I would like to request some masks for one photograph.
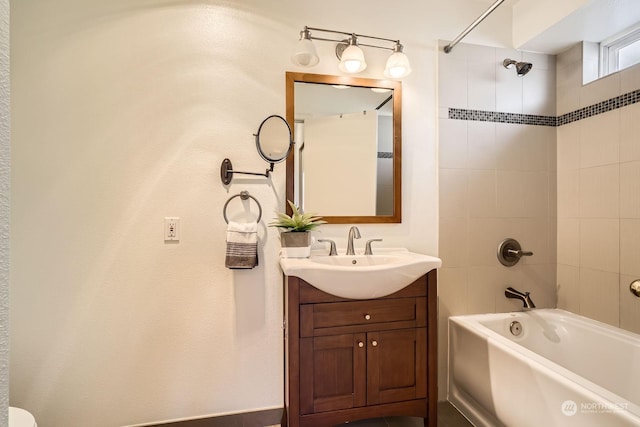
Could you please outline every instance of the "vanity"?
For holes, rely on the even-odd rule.
[[[425,426],[436,427],[437,383],[437,352],[436,271],[432,270],[399,291],[381,298],[362,300],[345,299],[323,292],[296,276],[286,276],[285,299],[285,409],[288,427],[326,427],[363,419],[390,416],[404,416],[423,417]]]
[[[284,273],[285,405],[283,424],[290,427],[330,427],[359,420],[391,416],[422,417],[426,426],[437,427],[437,286],[436,269],[442,265],[440,259],[402,249],[376,248],[372,254],[369,240],[365,254],[354,254],[351,230],[346,255],[313,254],[308,258],[280,258],[280,264]],[[287,120],[295,135],[296,146],[287,160],[286,197],[305,211],[315,213],[331,224],[401,223],[401,98],[401,83],[396,81],[286,72]],[[341,134],[349,135],[349,140],[333,146]]]

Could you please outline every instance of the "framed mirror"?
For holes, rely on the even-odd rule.
[[[302,73],[286,72],[286,117],[294,135],[294,149],[287,159],[286,168],[286,197],[305,211],[320,215],[329,223],[401,223],[401,83],[397,81]]]

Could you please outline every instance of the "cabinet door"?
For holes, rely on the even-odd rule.
[[[367,333],[368,363],[367,404],[372,405],[409,400],[426,397],[427,363],[426,352],[427,348],[426,339],[426,328],[419,328],[415,329],[408,329]]]
[[[307,414],[366,406],[366,335],[362,333],[310,338],[301,338],[300,343],[300,408],[302,414]]]

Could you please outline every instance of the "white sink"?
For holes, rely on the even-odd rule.
[[[335,256],[321,255],[313,255],[308,258],[280,258],[280,265],[286,275],[299,277],[315,287],[325,292],[342,298],[359,299],[369,299],[382,297],[401,290],[426,273],[435,268],[439,268],[442,263],[440,259],[436,257],[414,253],[404,249],[386,249],[375,255],[339,255]]]

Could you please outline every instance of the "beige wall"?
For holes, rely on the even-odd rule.
[[[9,5],[8,0],[0,0],[0,342],[0,425],[7,425],[7,408],[9,401],[9,286],[10,244],[9,240],[10,192],[10,137],[9,96],[10,92],[9,85]]]
[[[448,108],[555,116],[555,58],[551,56],[465,44],[455,48],[451,54],[439,53],[439,63],[440,251],[443,264],[439,278],[439,390],[441,399],[446,399],[447,347],[447,318],[452,315],[512,311],[521,309],[521,303],[505,298],[504,289],[509,286],[530,292],[537,307],[554,307],[556,303],[555,278],[555,169],[556,127],[448,119]],[[534,255],[509,268],[502,266],[496,256],[498,243],[508,237],[517,239],[525,250],[533,251]],[[513,69],[506,70],[502,64],[505,57],[534,63],[531,73],[519,78]]]
[[[319,2],[244,0],[182,1],[160,0],[15,0],[11,16],[13,117],[11,280],[11,403],[31,410],[41,426],[114,426],[281,406],[283,390],[282,317],[282,278],[277,263],[279,244],[276,230],[265,226],[276,211],[284,208],[284,167],[278,164],[271,180],[237,176],[228,190],[219,181],[219,165],[228,156],[239,170],[264,170],[265,165],[256,154],[252,135],[266,115],[285,113],[285,71],[304,71],[291,65],[289,54],[304,24],[401,39],[412,62],[413,73],[403,81],[403,224],[360,226],[363,238],[383,237],[385,246],[401,246],[430,255],[438,252],[438,225],[436,117],[436,39],[455,36],[485,8],[480,2],[474,9],[464,1],[424,2],[405,0],[383,9],[366,1],[347,2],[335,0]],[[225,226],[221,210],[227,198],[245,189],[262,202],[264,217],[260,231],[260,267],[251,271],[231,271],[223,268]],[[497,10],[469,39],[505,45],[510,38],[509,13],[507,8]],[[181,243],[164,245],[162,234],[164,216],[181,216]],[[336,75],[334,45],[318,43],[323,62],[308,71]],[[380,77],[384,64],[384,52],[372,53],[364,77]],[[347,226],[323,226],[322,235],[346,246]]]
[[[640,160],[640,103],[631,105],[558,127],[558,307],[566,309],[640,334],[640,300],[629,293],[629,284],[640,277]],[[568,113],[640,88],[640,66],[636,66],[582,86],[582,48],[578,45],[558,56],[558,114]]]

